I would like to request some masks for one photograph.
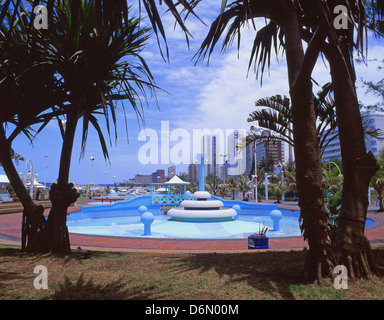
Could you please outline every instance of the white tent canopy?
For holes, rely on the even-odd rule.
[[[9,180],[6,175],[0,175],[0,184],[8,184],[10,183]]]
[[[46,189],[46,188],[43,184],[39,183],[35,178],[34,181],[34,188]],[[30,186],[30,182],[29,183],[28,181],[27,186]]]
[[[165,182],[165,184],[174,185],[182,185],[191,184],[188,182],[186,182],[182,180],[177,176],[176,175],[174,176],[167,182]]]

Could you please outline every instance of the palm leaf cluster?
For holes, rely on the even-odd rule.
[[[105,157],[108,157],[106,145],[101,129],[96,116],[100,114],[104,116],[109,137],[111,133],[109,120],[116,125],[116,100],[127,100],[139,119],[143,120],[142,107],[142,99],[147,100],[147,91],[153,96],[155,88],[153,77],[145,61],[140,55],[142,49],[148,38],[148,29],[140,28],[138,19],[128,18],[126,27],[119,27],[110,21],[122,21],[119,11],[115,17],[110,13],[106,19],[100,19],[95,9],[97,1],[84,1],[78,6],[76,0],[70,0],[56,5],[53,23],[45,34],[45,40],[48,40],[47,57],[48,62],[52,64],[60,77],[60,84],[68,94],[68,103],[63,107],[67,115],[75,113],[77,118],[83,118],[82,149],[83,154],[89,125],[93,126],[98,133]],[[125,115],[124,104],[120,104]],[[115,125],[115,139],[117,134]],[[82,27],[77,27],[80,22]]]
[[[257,109],[250,114],[247,120],[249,122],[253,122],[257,121],[260,127],[264,128],[273,134],[266,136],[251,130],[246,142],[247,145],[254,142],[266,139],[273,140],[281,140],[294,147],[292,124],[292,111],[289,97],[278,95],[270,97],[259,99],[254,103]],[[335,102],[331,95],[332,84],[328,83],[314,96],[315,106],[315,110],[317,118],[317,131],[319,143],[319,147],[322,153],[327,146],[333,141],[339,137],[338,132],[330,137],[330,134],[334,133],[337,126],[337,121],[335,107]],[[377,139],[383,139],[383,132],[378,128],[371,128],[367,119],[362,116],[364,133]]]
[[[0,97],[1,119],[2,123],[8,123],[13,131],[8,138],[10,143],[20,132],[24,132],[31,141],[33,137],[30,127],[33,124],[45,121],[60,114],[57,110],[54,110],[55,106],[62,104],[65,98],[64,92],[57,86],[58,82],[55,76],[55,71],[52,65],[48,64],[44,61],[42,49],[37,43],[38,39],[41,37],[41,33],[34,28],[30,28],[29,19],[25,11],[16,18],[14,16],[13,11],[9,9],[5,13],[3,23],[0,27]],[[8,30],[12,27],[13,32],[9,34]]]

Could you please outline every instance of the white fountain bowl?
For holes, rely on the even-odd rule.
[[[185,200],[181,202],[180,206],[184,207],[185,208],[193,208],[193,210],[196,208],[215,208],[219,209],[219,208],[224,206],[223,202],[219,200],[200,201],[192,200]]]
[[[209,192],[205,191],[196,191],[193,195],[194,198],[198,200],[203,199],[207,199],[211,198],[211,194]]]
[[[233,220],[233,218],[238,213],[234,209],[230,208],[226,208],[214,210],[185,210],[182,208],[176,208],[168,210],[168,216],[170,216],[172,220],[190,222],[209,222],[228,221]]]

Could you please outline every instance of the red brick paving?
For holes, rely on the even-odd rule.
[[[101,249],[111,249],[162,250],[247,250],[248,240],[244,239],[165,239],[105,236],[75,234],[70,234],[70,241],[72,246],[87,246]],[[12,214],[5,214],[0,216],[0,243],[10,243],[20,244],[22,213],[14,213]],[[369,212],[368,217],[374,220],[375,224],[366,228],[366,237],[373,243],[384,243],[384,215]],[[307,243],[301,236],[295,237],[279,237],[269,238],[269,249],[287,249],[308,247]],[[79,210],[79,207],[70,207],[71,212]]]

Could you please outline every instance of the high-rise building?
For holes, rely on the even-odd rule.
[[[169,167],[168,168],[168,178],[170,179],[176,175],[176,166],[174,165]]]
[[[197,181],[199,178],[199,165],[197,163],[193,163],[188,165],[188,175],[189,179],[193,181]]]
[[[285,153],[284,142],[280,140],[272,140],[266,139],[270,135],[269,131],[264,130],[261,135],[267,137],[256,143],[256,149],[257,165],[264,164],[266,167],[271,168],[275,167],[279,162],[284,162],[285,158]]]
[[[152,183],[165,183],[165,170],[159,169],[157,171],[152,173]]]
[[[150,185],[152,182],[152,175],[146,175],[136,174],[135,176],[135,180],[137,184],[139,184]]]
[[[221,138],[214,134],[210,134],[208,135],[204,135],[203,138],[203,149],[206,156],[205,172],[205,176],[211,175],[219,177],[220,175],[220,161],[223,161],[220,159],[219,144],[219,139]]]
[[[341,159],[341,154],[340,143],[338,135],[338,128],[336,128],[331,132],[328,131],[323,134],[328,134],[327,135],[324,141],[325,148],[322,155],[322,161],[328,161],[334,159]],[[363,122],[367,129],[379,129],[384,131],[384,113],[380,112],[372,111],[366,111],[361,113],[363,118]],[[384,148],[384,142],[377,139],[366,134],[365,137],[366,150],[372,152],[375,157],[377,157],[380,150]]]

